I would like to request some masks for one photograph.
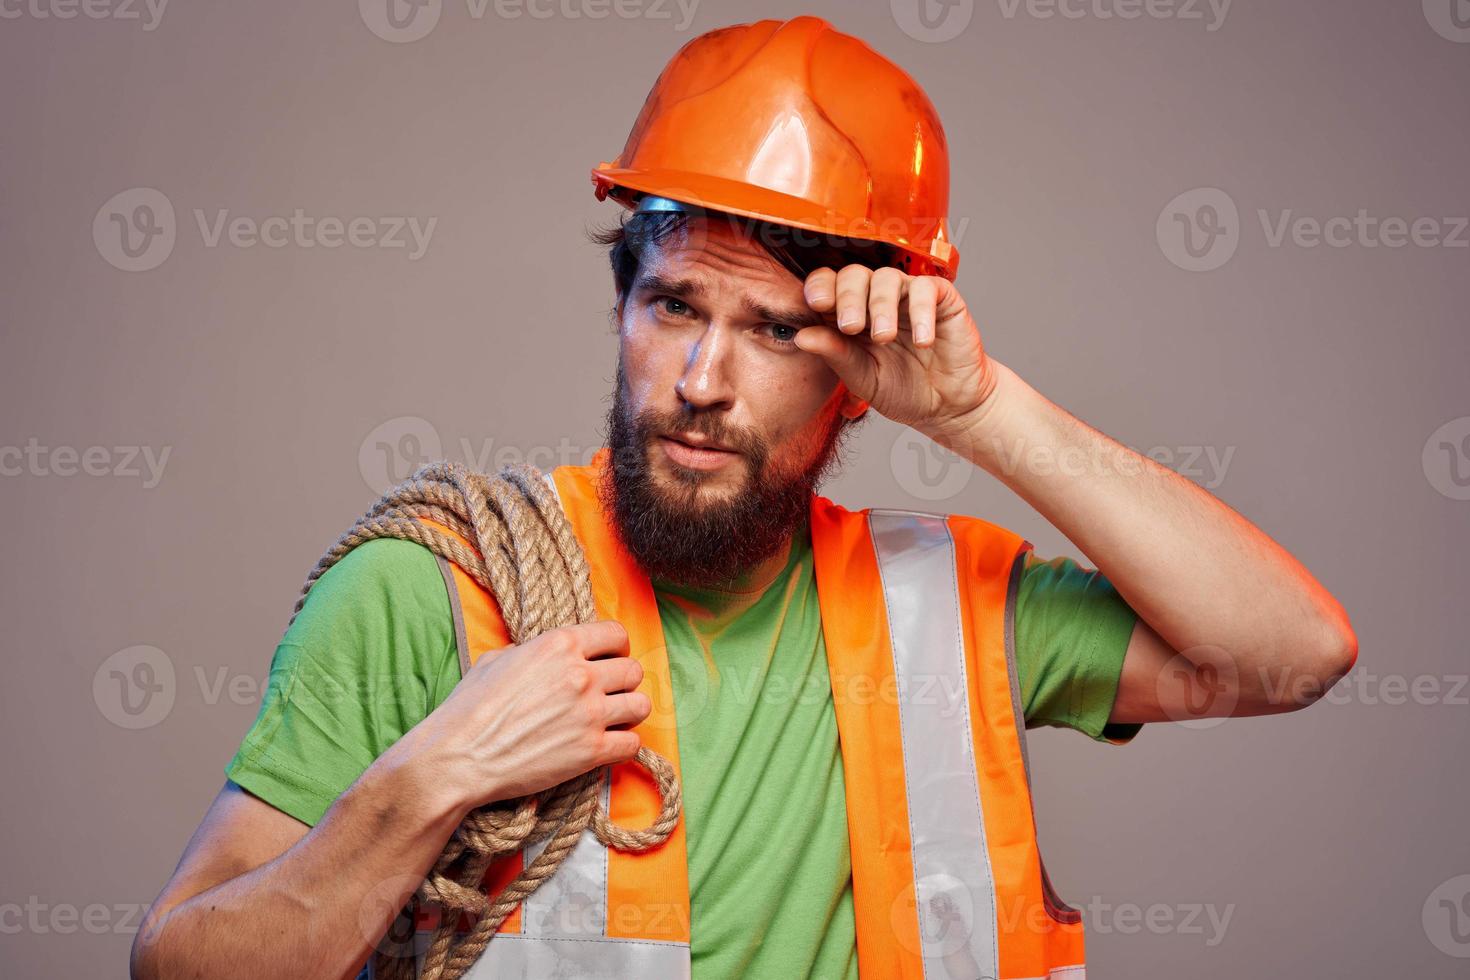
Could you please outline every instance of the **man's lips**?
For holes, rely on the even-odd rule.
[[[740,454],[703,437],[679,435],[660,435],[657,440],[670,461],[687,468],[708,471],[719,469],[737,459]]]
[[[664,438],[674,440],[692,448],[731,452],[737,452],[733,448],[700,432],[672,432],[664,434]]]

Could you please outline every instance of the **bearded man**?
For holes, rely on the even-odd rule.
[[[947,232],[948,156],[936,113],[915,82],[861,42],[809,17],[726,28],[692,40],[662,73],[620,157],[593,170],[597,190],[630,210],[602,240],[611,257],[619,354],[607,446],[589,466],[557,469],[553,485],[588,559],[603,621],[551,631],[521,645],[497,642],[494,600],[420,545],[391,539],[362,544],[322,577],[275,653],[268,699],[134,949],[135,976],[353,976],[468,812],[611,766],[611,810],[634,813],[647,795],[627,761],[650,744],[676,764],[683,785],[683,821],[663,845],[639,855],[607,851],[589,837],[501,929],[468,975],[642,977],[1082,977],[1082,923],[1052,890],[1035,841],[1024,729],[1053,724],[1121,744],[1147,722],[1291,710],[1271,690],[1325,690],[1355,662],[1356,642],[1341,606],[1282,547],[1202,489],[1079,422],[986,353],[974,313],[953,283],[958,254]],[[975,518],[843,509],[814,493],[848,431],[870,410],[911,428],[1001,480],[1081,548],[1096,567],[1034,557],[1018,535]],[[1025,467],[1039,452],[1066,465]]]

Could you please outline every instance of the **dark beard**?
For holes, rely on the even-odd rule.
[[[756,434],[727,425],[722,416],[700,411],[647,412],[635,417],[629,410],[620,366],[613,406],[607,418],[610,476],[598,489],[606,510],[613,518],[622,542],[649,576],[684,585],[711,586],[728,583],[776,553],[808,519],[811,496],[836,459],[847,421],[835,412],[811,465],[795,476],[772,472],[769,446]],[[661,487],[651,468],[649,446],[657,435],[674,432],[697,432],[739,451],[747,471],[745,487],[726,501],[700,502],[701,473],[675,469],[677,484]]]

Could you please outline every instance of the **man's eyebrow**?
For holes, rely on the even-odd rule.
[[[799,328],[821,324],[825,321],[822,316],[809,308],[781,310],[773,309],[748,298],[741,304],[747,312],[762,321]]]
[[[633,291],[662,294],[680,298],[694,298],[703,295],[704,291],[703,283],[695,279],[673,279],[652,272],[639,275],[633,286]]]
[[[682,299],[700,298],[705,292],[704,283],[697,279],[689,278],[673,279],[655,272],[640,273],[634,283],[631,291],[669,296]],[[774,309],[747,297],[742,303],[743,309],[752,316],[765,322],[790,326],[798,329],[823,323],[825,318],[808,308],[781,310]]]

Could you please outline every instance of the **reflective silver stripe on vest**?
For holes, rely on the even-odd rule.
[[[884,593],[897,686],[922,959],[927,977],[998,977],[996,898],[985,835],[970,722],[966,665],[954,542],[944,517],[906,512],[871,510],[869,523]]]
[[[617,980],[630,977],[689,980],[690,958],[688,943],[607,937],[607,850],[588,829],[571,850],[553,875],[521,903],[521,933],[498,933],[465,976],[474,980],[565,977]],[[524,859],[528,865],[550,841],[541,841],[527,848]],[[599,791],[604,808],[609,804],[610,783],[605,781]],[[560,503],[560,495],[550,472],[544,478]]]
[[[470,980],[545,980],[562,977],[596,980],[628,980],[633,977],[654,980],[688,980],[690,973],[688,945],[680,943],[600,937],[583,939],[531,938],[512,934],[498,934],[489,944],[481,957],[464,976]]]
[[[606,934],[607,912],[607,850],[589,829],[566,856],[554,875],[523,901],[521,935],[528,937],[600,937]],[[549,838],[527,847],[523,858],[526,866],[542,853],[549,842]],[[544,479],[560,505],[559,491],[551,473],[545,473]],[[610,784],[603,781],[600,797],[605,810],[609,802]]]
[[[521,936],[530,937],[602,937],[606,934],[607,912],[607,849],[589,829],[585,831],[554,874],[522,902]],[[524,860],[527,866],[542,853],[550,838],[526,847]],[[609,782],[603,781],[600,794],[604,809],[609,802]]]

